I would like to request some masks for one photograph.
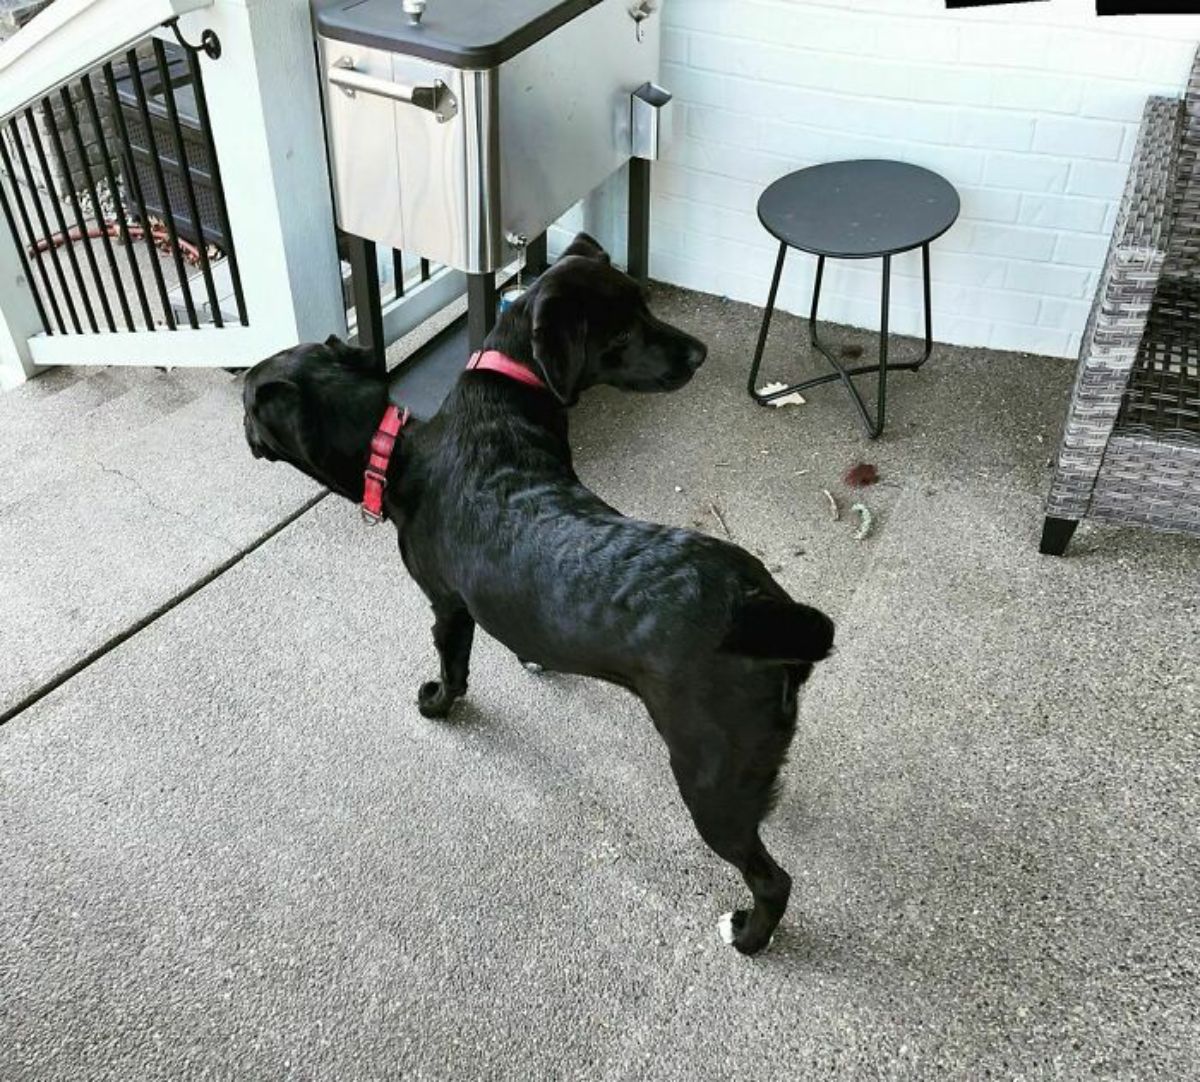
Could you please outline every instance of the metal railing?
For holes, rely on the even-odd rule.
[[[108,60],[0,121],[0,162],[11,181],[11,200],[0,187],[0,202],[8,226],[19,242],[20,256],[47,335],[191,328],[226,326],[228,302],[232,319],[245,327],[249,320],[210,118],[199,53],[220,54],[210,38],[200,47],[188,46],[171,23],[178,45],[150,37],[117,60]],[[138,241],[146,254],[138,259]]]
[[[406,272],[404,255],[402,251],[394,249],[392,254],[393,266],[393,293],[396,298],[404,298],[406,290]],[[432,274],[432,267],[430,261],[422,257],[419,261],[419,283],[428,282]]]
[[[357,332],[358,299],[386,344],[402,337],[466,292],[466,276],[406,253],[381,251],[379,264],[349,259],[365,273],[349,273],[339,261],[316,66],[302,62],[312,51],[311,24],[305,0],[264,3],[251,0],[76,0],[51,6],[0,48],[0,279],[0,389],[56,365],[249,366],[294,343]],[[370,301],[360,294],[365,281],[374,286]]]

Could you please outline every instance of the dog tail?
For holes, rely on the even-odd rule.
[[[743,656],[784,663],[791,662],[815,663],[826,658],[832,649],[835,629],[833,621],[822,612],[805,604],[771,598],[756,598],[745,602],[735,611],[731,627],[722,645],[723,650]]]

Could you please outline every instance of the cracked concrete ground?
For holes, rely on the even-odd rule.
[[[435,664],[424,601],[402,570],[388,529],[365,530],[351,506],[328,498],[191,597],[0,728],[0,1079],[385,1078],[443,1079],[1200,1078],[1200,945],[1196,903],[1200,874],[1200,547],[1195,540],[1084,525],[1063,561],[1036,555],[1042,500],[1073,366],[1042,358],[940,347],[925,371],[892,379],[888,433],[866,444],[838,387],[815,390],[804,407],[760,410],[743,393],[759,313],[746,306],[663,288],[658,309],[711,343],[710,360],[690,387],[669,397],[590,393],[573,420],[582,477],[624,512],[722,532],[760,553],[788,589],[837,618],[840,650],[807,687],[782,802],[763,837],[796,881],[790,910],[768,954],[749,962],[718,943],[715,918],[743,900],[742,884],[700,844],[671,786],[663,750],[636,700],[604,685],[562,676],[530,677],[501,646],[480,635],[468,698],[449,724],[420,719],[412,698]],[[237,382],[222,373],[51,373],[0,400],[2,692],[9,703],[302,508],[317,490],[285,467],[253,462],[242,444]],[[879,466],[873,536],[856,543],[852,520],[831,521],[823,487],[850,504],[840,474],[860,456]],[[798,320],[779,320],[763,379],[809,366]],[[869,346],[869,335],[833,329],[831,336]]]

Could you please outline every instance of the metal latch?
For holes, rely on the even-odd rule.
[[[643,22],[654,14],[658,7],[658,0],[632,0],[629,9],[629,14],[635,20],[637,40],[642,41],[644,37],[644,31]]]
[[[433,113],[439,123],[443,123],[458,115],[458,101],[445,83],[439,79],[434,81],[432,86],[412,86],[393,82],[356,71],[352,57],[342,57],[336,61],[328,73],[329,82],[351,98],[360,92],[408,104]]]

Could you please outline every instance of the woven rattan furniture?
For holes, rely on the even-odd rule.
[[[1040,549],[1044,553],[1061,556],[1081,518],[1200,534],[1200,127],[1200,55],[1198,51],[1185,100],[1152,97],[1146,105],[1115,230],[1081,346],[1078,371],[1049,496]]]

